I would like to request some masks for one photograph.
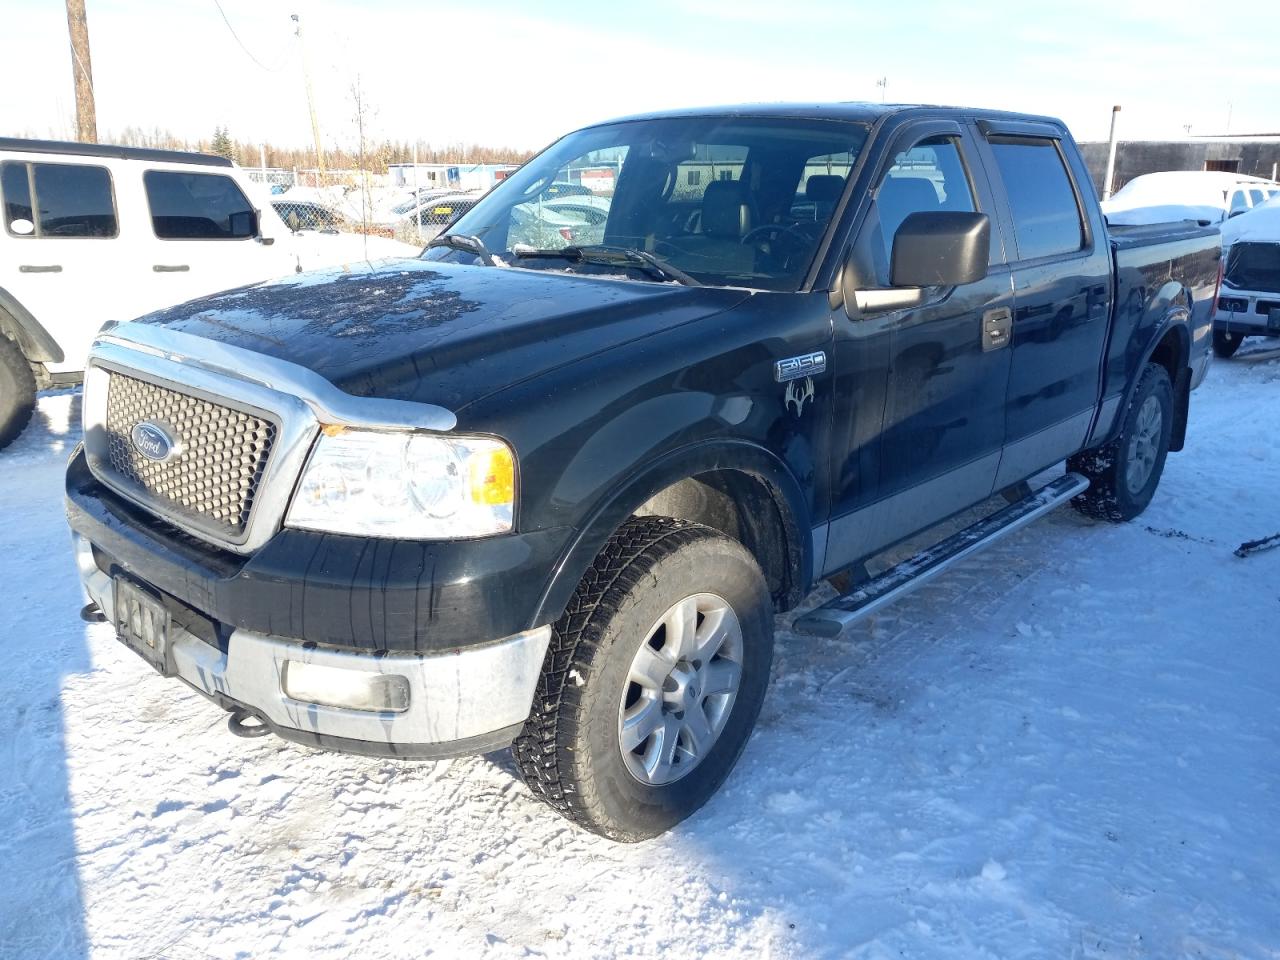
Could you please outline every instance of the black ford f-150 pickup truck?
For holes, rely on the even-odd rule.
[[[1189,224],[1108,233],[1082,160],[1062,123],[1051,119],[964,109],[844,104],[689,110],[604,123],[565,136],[502,182],[417,258],[243,287],[103,330],[83,386],[84,442],[68,466],[67,507],[90,618],[110,620],[126,645],[230,711],[231,730],[364,754],[428,759],[509,746],[533,792],[582,826],[623,841],[655,835],[698,809],[726,777],[748,739],[768,684],[775,612],[795,607],[820,578],[840,579],[847,592],[796,622],[800,630],[831,633],[998,536],[1067,500],[1095,518],[1126,521],[1151,500],[1169,451],[1183,446],[1190,392],[1205,375],[1220,257],[1217,231]],[[1009,504],[879,576],[868,579],[866,560],[1002,492]],[[547,191],[577,181],[593,186],[571,209]],[[1065,460],[1068,470],[1033,490],[1028,481]]]

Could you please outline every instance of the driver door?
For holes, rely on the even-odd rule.
[[[1009,338],[985,336],[983,331],[1012,322],[1010,272],[999,236],[992,194],[962,126],[953,122],[914,124],[899,136],[875,185],[871,207],[856,236],[853,257],[863,287],[888,289],[893,235],[911,213],[934,211],[986,212],[992,216],[992,244],[987,275],[979,281],[949,288],[927,288],[924,303],[905,309],[879,309],[871,297],[857,320],[837,315],[837,337],[847,342],[843,353],[875,359],[853,364],[857,369],[884,365],[883,417],[877,443],[851,432],[858,446],[844,451],[844,468],[834,478],[836,511],[845,511],[831,523],[827,567],[833,570],[870,555],[988,497],[993,491],[1005,435],[1005,402],[1010,369]],[[865,420],[848,412],[850,425]]]

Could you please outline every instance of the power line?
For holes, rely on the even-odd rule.
[[[261,69],[271,73],[278,72],[284,62],[284,58],[275,67],[269,67],[262,63],[244,44],[239,37],[222,7],[219,0],[213,0],[216,7],[233,38],[248,58]]]

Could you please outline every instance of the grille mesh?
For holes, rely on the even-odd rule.
[[[117,479],[163,511],[177,513],[217,533],[233,537],[243,534],[276,434],[275,424],[265,419],[111,371],[106,416],[107,464]],[[177,453],[163,463],[144,457],[132,442],[133,427],[142,422],[157,424],[174,440]]]

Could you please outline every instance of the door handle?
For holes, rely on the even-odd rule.
[[[984,312],[982,319],[982,344],[984,352],[993,351],[1008,346],[1011,339],[1012,311],[1008,308],[995,308]]]
[[[178,265],[171,265],[157,264],[153,266],[153,271],[159,273],[182,272],[188,272],[190,268],[189,265],[182,264]]]
[[[63,269],[61,265],[19,265],[19,273],[60,273]]]

